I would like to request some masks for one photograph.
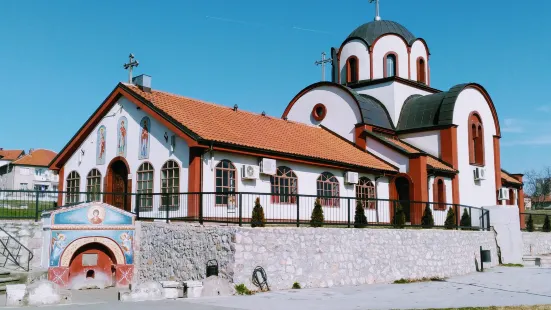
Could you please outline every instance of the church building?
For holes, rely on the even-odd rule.
[[[227,107],[153,89],[151,77],[143,75],[133,78],[131,83],[119,83],[49,165],[59,173],[59,189],[67,192],[59,196],[58,204],[62,205],[83,201],[79,192],[88,192],[86,200],[100,200],[128,211],[144,213],[165,210],[187,216],[196,216],[198,201],[176,195],[160,200],[154,193],[215,193],[211,202],[221,211],[230,206],[230,198],[215,194],[228,192],[345,197],[367,199],[430,202],[433,212],[445,214],[449,205],[456,204],[479,207],[501,204],[525,208],[521,174],[510,174],[502,169],[500,159],[500,125],[495,105],[486,89],[478,83],[459,83],[446,90],[431,88],[430,51],[427,42],[396,22],[377,19],[357,27],[337,48],[331,48],[332,81],[322,81],[305,87],[296,94],[277,117],[243,111],[236,106]],[[391,205],[377,206],[369,202],[365,207],[367,216],[380,213],[379,221],[388,223]],[[288,208],[301,202],[292,196],[272,198],[269,208]],[[411,224],[420,224],[424,204],[410,204],[406,213]],[[332,199],[322,199],[323,208],[339,208],[344,206]],[[124,195],[104,195],[100,192],[141,194],[138,199],[129,199]]]

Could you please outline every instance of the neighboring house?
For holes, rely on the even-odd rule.
[[[530,197],[528,197],[524,199],[525,206],[525,210],[531,210],[532,208],[532,201]]]
[[[0,167],[1,167],[10,163],[20,158],[26,154],[23,150],[5,150],[2,148],[0,148]]]
[[[53,171],[48,169],[48,165],[57,154],[53,151],[42,149],[28,151],[30,153],[1,167],[0,168],[0,189],[13,190],[29,190],[52,191],[57,191],[59,176]]]

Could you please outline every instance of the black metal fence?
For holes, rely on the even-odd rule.
[[[521,226],[521,229],[527,231],[536,231],[551,232],[551,210],[533,210],[535,211],[521,212],[519,213]],[[546,221],[549,223],[546,225]]]
[[[135,214],[138,220],[191,221],[246,225],[253,224],[252,216],[255,205],[261,205],[266,225],[310,226],[312,219],[312,213],[317,202],[323,212],[323,223],[314,223],[326,226],[353,227],[357,226],[406,227],[435,227],[455,229],[489,230],[490,217],[487,209],[461,205],[414,201],[403,201],[384,199],[358,199],[354,197],[318,197],[314,195],[275,195],[268,193],[236,192],[226,193],[207,192],[187,193],[129,193],[75,192],[8,191],[4,190],[0,192],[0,218],[25,219],[39,219],[42,212],[57,208],[58,195],[62,196],[64,206],[87,202],[98,201],[105,202]],[[428,224],[426,208],[430,211],[434,225]],[[454,218],[450,218],[449,209],[453,210]]]

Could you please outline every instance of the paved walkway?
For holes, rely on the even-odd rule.
[[[175,300],[171,301],[121,303],[116,301],[116,290],[112,289],[107,290],[77,291],[73,293],[73,300],[75,304],[58,307],[51,307],[67,310],[94,310],[98,309],[141,310],[189,309],[197,310],[254,309],[272,310],[281,309],[319,310],[378,309],[414,309],[478,306],[490,306],[551,304],[551,268],[526,268],[500,267],[487,270],[483,273],[477,273],[449,279],[443,282],[432,282],[405,284],[385,284],[319,289],[309,289],[282,291],[257,294],[253,296],[242,296]],[[6,303],[0,299],[0,304]]]

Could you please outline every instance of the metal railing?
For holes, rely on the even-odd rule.
[[[324,226],[355,227],[371,226],[392,227],[435,227],[455,229],[489,230],[490,224],[489,210],[464,205],[414,201],[402,201],[386,199],[359,199],[352,197],[304,195],[300,194],[281,194],[242,192],[146,193],[63,192],[13,191],[0,191],[0,218],[33,218],[38,220],[42,211],[51,210],[57,207],[57,194],[62,195],[65,206],[85,202],[98,201],[105,202],[135,214],[138,220],[193,221],[245,225],[252,225],[252,215],[257,199],[262,208],[266,225],[279,225],[310,226],[312,215],[317,199],[322,207]],[[423,219],[427,207],[431,212],[434,224],[429,226]],[[455,219],[448,218],[450,208],[455,214]],[[359,204],[365,218],[356,212]],[[56,202],[51,199],[51,193],[55,193]],[[404,224],[399,221],[402,217]]]
[[[2,228],[0,226],[0,234],[3,236],[0,236],[0,251],[4,257],[4,261],[1,267],[6,267],[9,261],[16,266],[26,271],[30,271],[30,263],[34,256],[31,250],[26,247],[17,239]]]

